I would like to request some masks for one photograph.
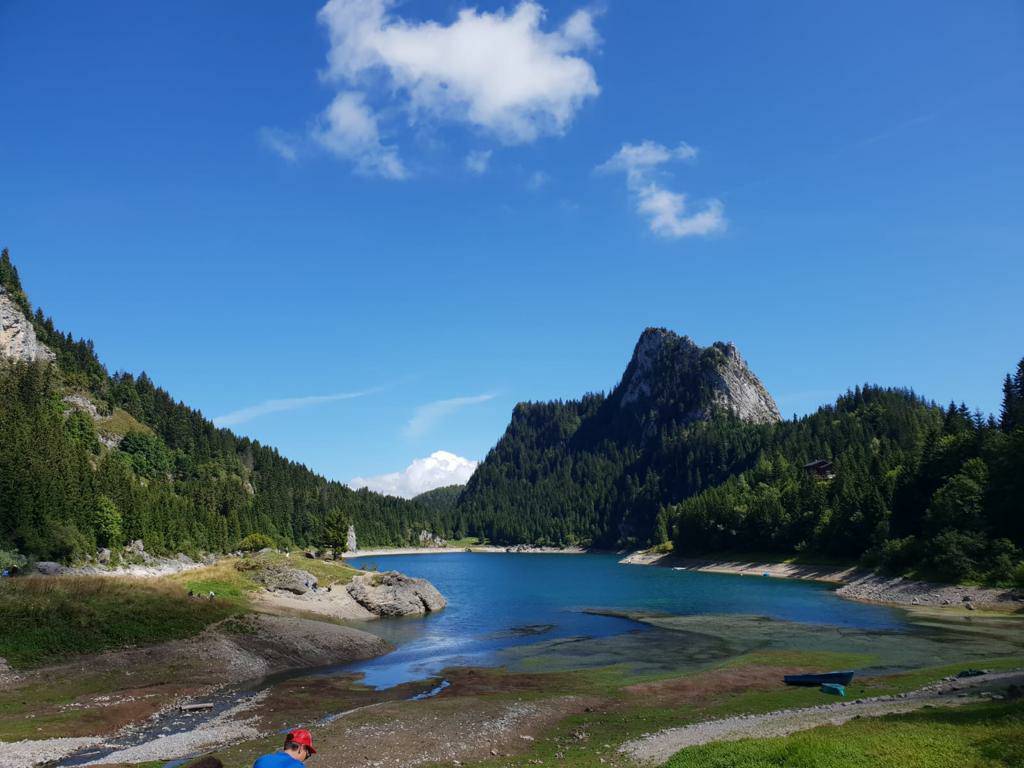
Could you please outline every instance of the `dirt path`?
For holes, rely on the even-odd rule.
[[[744,715],[668,729],[625,743],[618,750],[642,764],[661,765],[682,749],[718,741],[733,741],[748,738],[764,738],[777,737],[827,724],[838,725],[857,717],[870,717],[909,712],[928,705],[954,706],[977,701],[977,696],[983,689],[1024,681],[1024,672],[990,673],[976,677],[933,684],[909,693],[828,704],[810,708],[783,710],[757,715]]]

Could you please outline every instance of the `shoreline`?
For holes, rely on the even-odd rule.
[[[580,547],[536,547],[521,545],[500,546],[494,545],[473,545],[466,547],[405,547],[369,549],[346,552],[341,556],[343,560],[368,557],[379,557],[395,555],[423,555],[464,553],[507,554],[565,554],[570,555],[585,554],[589,551]]]
[[[621,559],[620,564],[665,567],[688,571],[799,580],[815,581],[836,586],[836,594],[842,598],[867,603],[905,607],[935,607],[973,610],[984,608],[1006,611],[1024,609],[1024,594],[1012,588],[995,588],[937,583],[884,575],[859,566],[837,566],[720,558],[691,558],[638,550]]]

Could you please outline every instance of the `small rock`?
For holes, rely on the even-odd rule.
[[[109,548],[100,548],[97,554],[97,558],[98,562],[105,565],[110,563],[112,553]]]
[[[974,604],[972,603],[966,603],[965,607],[968,610],[974,611],[976,608]]]

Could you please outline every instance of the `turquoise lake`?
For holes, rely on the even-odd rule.
[[[355,558],[347,562],[357,567],[395,570],[431,581],[449,601],[446,610],[421,618],[382,620],[364,627],[395,642],[396,652],[347,668],[365,674],[365,683],[379,688],[435,676],[447,667],[540,664],[574,667],[622,662],[685,666],[772,643],[772,637],[807,634],[810,639],[838,632],[845,647],[856,638],[897,639],[909,629],[903,611],[843,600],[827,585],[811,582],[679,571],[665,568],[620,565],[616,555],[456,553]],[[669,632],[626,618],[587,613],[593,609],[695,618],[695,628]],[[731,617],[728,628],[707,632],[700,617]],[[735,617],[771,619],[750,625],[735,623]],[[712,628],[727,627],[723,620],[710,619]]]

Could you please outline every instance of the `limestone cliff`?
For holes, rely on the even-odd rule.
[[[669,421],[684,424],[709,418],[717,410],[725,410],[746,421],[756,423],[776,423],[781,418],[774,400],[756,376],[752,373],[733,343],[716,342],[708,347],[701,347],[690,339],[663,328],[648,328],[642,334],[620,383],[609,397],[609,402],[622,410],[632,411],[644,422],[654,417],[660,424]]]
[[[4,288],[0,285],[0,358],[24,362],[52,362],[55,358],[55,354],[37,338],[35,330],[30,319],[26,317],[22,309],[8,294]]]

